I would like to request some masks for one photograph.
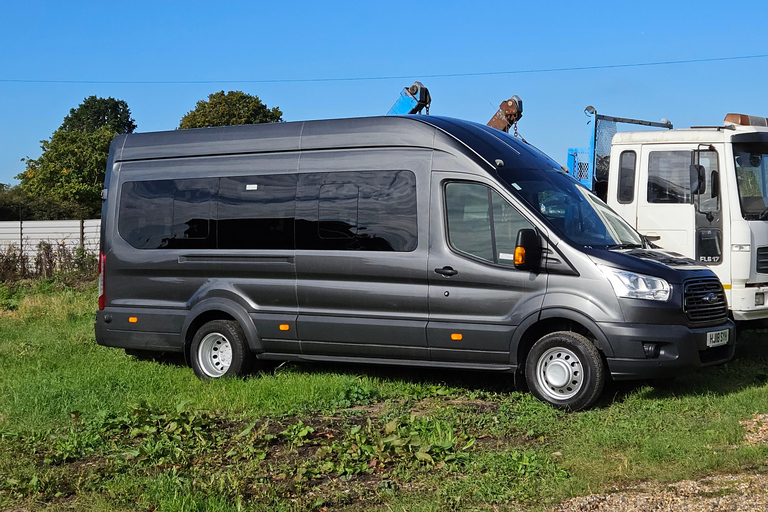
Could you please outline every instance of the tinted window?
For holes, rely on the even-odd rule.
[[[296,174],[276,175],[229,177],[220,179],[218,210],[218,249],[294,249],[294,229],[296,182]]]
[[[358,202],[360,193],[359,188],[356,184],[348,183],[331,183],[320,186],[318,201],[318,236],[323,239],[354,239],[358,233]]]
[[[456,251],[496,264],[514,266],[514,251],[518,230],[533,227],[518,211],[495,191],[482,184],[457,182],[446,184],[445,197],[449,243]]]
[[[296,235],[298,249],[391,251],[407,252],[415,250],[418,242],[415,175],[409,171],[362,171],[358,172],[318,173],[300,175]]]
[[[185,180],[162,180],[139,182],[127,182],[123,184],[121,193],[118,229],[121,236],[134,247],[142,249],[184,249],[211,248],[215,246],[215,232],[213,218],[213,206],[217,179],[187,179]]]
[[[636,155],[634,151],[626,151],[621,153],[620,160],[619,178],[618,187],[618,202],[623,204],[632,203],[634,200],[635,176],[636,162]]]

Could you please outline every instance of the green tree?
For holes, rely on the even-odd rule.
[[[210,127],[277,122],[282,122],[282,113],[278,107],[268,108],[258,97],[239,91],[230,91],[226,93],[223,90],[209,95],[207,100],[201,100],[197,102],[195,109],[189,112],[181,119],[179,129]]]
[[[42,155],[36,159],[26,158],[26,170],[17,176],[21,183],[21,189],[35,197],[51,198],[58,201],[74,203],[81,206],[86,215],[98,217],[101,209],[101,191],[103,187],[105,172],[110,144],[115,135],[108,126],[103,126],[93,131],[79,130],[68,131],[60,129],[53,133],[50,139],[41,141]]]
[[[19,186],[13,186],[0,184],[0,221],[35,220],[46,220],[77,219],[86,218],[89,214],[78,204],[71,202],[58,200],[47,196],[35,196],[25,191]]]
[[[89,96],[78,107],[70,110],[59,129],[66,131],[80,130],[93,131],[105,126],[113,132],[118,134],[131,133],[137,128],[126,102],[112,98],[103,98],[95,96]]]
[[[38,159],[27,158],[25,171],[15,177],[20,180],[21,190],[39,201],[39,214],[46,212],[53,219],[62,215],[99,216],[101,208],[101,191],[103,187],[106,164],[111,142],[115,135],[134,132],[136,126],[125,101],[108,98],[89,96],[66,116],[60,128],[53,133],[50,139],[41,141],[42,154]],[[61,203],[54,207],[55,202]]]

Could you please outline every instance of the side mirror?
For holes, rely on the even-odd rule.
[[[522,229],[518,231],[514,256],[514,267],[520,270],[536,271],[540,269],[542,249],[539,236],[535,229]]]
[[[711,198],[717,198],[719,195],[719,172],[714,169],[711,173],[711,181],[710,179],[711,187]]]
[[[691,164],[689,170],[690,174],[691,192],[693,194],[701,194],[705,192],[706,188],[705,174],[705,170],[703,166],[695,164]]]

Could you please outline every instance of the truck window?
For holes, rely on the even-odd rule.
[[[122,186],[119,210],[118,232],[129,244],[138,249],[187,249],[210,248],[215,246],[214,230],[211,228],[213,216],[213,197],[217,180],[213,179],[182,179],[127,182]]]
[[[632,203],[634,201],[635,189],[636,155],[635,151],[623,151],[620,156],[620,164],[618,186],[618,202],[622,204]]]
[[[453,182],[445,186],[445,203],[446,207],[449,245],[457,251],[490,263],[514,267],[514,252],[518,230],[533,227],[515,208],[492,189],[479,183]]]
[[[649,154],[647,197],[648,203],[691,203],[690,167],[691,161],[691,151],[654,151]]]
[[[218,199],[218,249],[262,249],[281,250],[294,248],[294,225],[296,186],[297,178],[295,174],[283,174],[279,175],[266,175],[225,177],[220,179]]]
[[[415,250],[418,244],[416,178],[412,171],[364,171],[302,174],[299,179],[296,233],[297,249],[383,251],[409,252]]]
[[[754,220],[765,220],[768,207],[768,175],[768,143],[734,143],[733,149],[737,182],[739,192],[742,215],[745,219]]]

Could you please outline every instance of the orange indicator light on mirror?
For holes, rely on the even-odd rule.
[[[288,324],[280,324],[279,328],[281,332],[282,331],[288,331],[290,327],[289,326]]]
[[[463,335],[459,333],[452,333],[451,335],[451,339],[454,341],[460,341],[463,339]]]
[[[521,246],[517,246],[515,249],[514,258],[514,264],[517,265],[521,265],[525,264],[525,252],[526,254],[525,248]]]

